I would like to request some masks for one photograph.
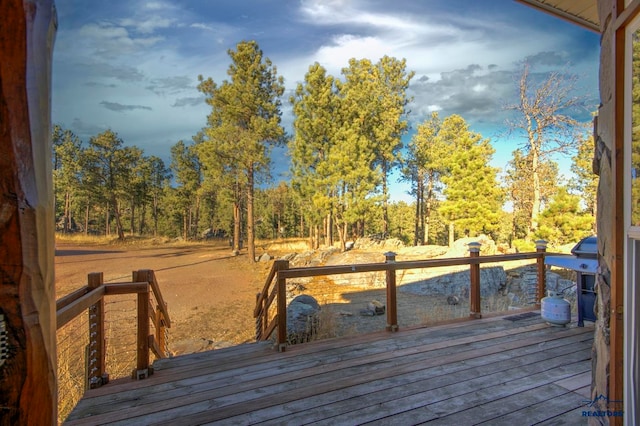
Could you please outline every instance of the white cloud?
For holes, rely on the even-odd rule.
[[[145,34],[150,34],[154,33],[158,29],[162,29],[171,27],[175,24],[175,20],[168,18],[164,18],[157,16],[152,16],[145,19],[138,19],[126,18],[119,21],[120,25],[131,28],[135,29],[138,33]]]

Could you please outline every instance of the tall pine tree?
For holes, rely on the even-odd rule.
[[[210,149],[218,159],[238,171],[236,183],[237,187],[235,205],[240,206],[240,196],[244,194],[246,201],[246,224],[248,253],[250,261],[255,261],[254,197],[255,185],[261,176],[268,175],[270,168],[270,147],[283,142],[284,130],[280,123],[280,97],[284,91],[284,83],[282,77],[278,77],[276,68],[269,59],[264,56],[256,41],[244,41],[239,43],[234,50],[228,52],[232,62],[227,71],[230,80],[226,80],[219,86],[210,78],[205,80],[200,76],[199,90],[207,96],[206,102],[212,107],[204,133],[209,143],[205,149]],[[239,241],[236,237],[234,250],[239,250]],[[237,214],[234,221],[239,222],[240,218]]]
[[[488,234],[495,237],[499,227],[501,213],[504,197],[503,189],[497,183],[497,169],[489,166],[494,150],[487,139],[483,139],[481,135],[470,131],[467,124],[461,116],[453,115],[444,119],[437,136],[449,149],[448,155],[442,159],[447,169],[447,173],[441,178],[445,186],[444,191],[445,200],[440,204],[439,210],[444,218],[454,225],[458,236],[475,236],[481,233]]]

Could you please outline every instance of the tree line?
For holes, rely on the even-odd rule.
[[[535,75],[524,65],[519,85],[519,101],[508,108],[514,112],[510,127],[523,139],[503,173],[490,165],[494,151],[488,139],[471,130],[461,115],[442,117],[435,113],[418,124],[408,145],[402,139],[408,133],[411,98],[406,93],[414,73],[406,68],[406,60],[385,56],[375,63],[367,59],[350,59],[338,77],[332,76],[318,63],[313,63],[288,100],[293,112],[293,134],[287,135],[281,122],[285,82],[255,41],[241,42],[229,54],[228,80],[218,82],[200,75],[198,88],[211,108],[204,128],[187,143],[179,141],[171,147],[171,163],[167,166],[159,157],[145,156],[142,149],[128,145],[111,129],[90,138],[86,145],[70,131],[56,125],[53,130],[53,158],[57,227],[63,232],[79,232],[112,235],[147,235],[185,238],[228,237],[235,252],[245,243],[251,260],[255,258],[256,238],[308,237],[314,247],[339,243],[344,250],[348,240],[369,235],[400,238],[408,244],[446,244],[459,237],[486,234],[507,243],[544,238],[559,245],[593,232],[596,178],[590,171],[591,140],[569,113],[580,103],[578,98],[571,97],[572,81],[562,74]],[[284,147],[290,158],[289,181],[272,185],[272,148]],[[390,178],[396,174],[410,184],[413,203],[389,202]],[[573,156],[572,169],[576,178],[570,182],[559,182],[558,167],[551,156],[558,152]],[[511,206],[511,211],[504,211],[505,202]]]

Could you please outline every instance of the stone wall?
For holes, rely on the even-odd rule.
[[[597,219],[599,264],[596,276],[597,296],[596,306],[597,316],[592,354],[592,383],[591,392],[593,401],[599,395],[608,396],[610,348],[610,267],[613,263],[612,243],[614,194],[612,168],[612,154],[614,150],[614,87],[614,32],[611,24],[613,2],[609,0],[598,0],[599,14],[602,32],[601,43],[599,86],[601,102],[594,134],[595,147],[593,166],[593,171],[600,176],[598,191]],[[607,417],[597,418],[590,417],[589,424],[608,424]],[[605,401],[601,401],[603,406],[594,409],[607,410]]]

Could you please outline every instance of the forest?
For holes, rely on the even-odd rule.
[[[568,244],[595,232],[597,176],[592,173],[593,140],[584,123],[576,122],[572,114],[583,102],[572,94],[575,77],[559,73],[535,73],[524,63],[516,83],[519,96],[514,104],[505,106],[513,118],[505,125],[523,138],[503,171],[490,165],[494,150],[489,139],[471,130],[462,116],[433,114],[411,128],[409,86],[414,73],[406,69],[406,61],[386,56],[375,63],[367,59],[350,59],[338,77],[329,75],[321,65],[314,62],[288,99],[284,99],[285,88],[283,79],[255,41],[241,42],[229,54],[228,79],[218,83],[200,75],[198,88],[211,108],[204,127],[189,141],[177,141],[171,148],[169,164],[124,141],[111,128],[84,141],[62,125],[53,126],[53,165],[57,232],[103,235],[164,237],[191,240],[214,238],[228,239],[235,252],[246,246],[250,260],[255,258],[255,239],[308,238],[313,247],[338,243],[344,251],[347,242],[359,237],[397,238],[410,245],[447,244],[459,237],[487,234],[495,240],[519,249],[542,237],[553,245]],[[411,203],[390,201],[391,176],[400,176],[410,187]],[[286,152],[289,179],[276,182],[272,177],[274,147]],[[572,180],[561,180],[555,157],[559,153],[571,158]],[[293,124],[289,135],[282,125],[283,101],[293,108]]]

